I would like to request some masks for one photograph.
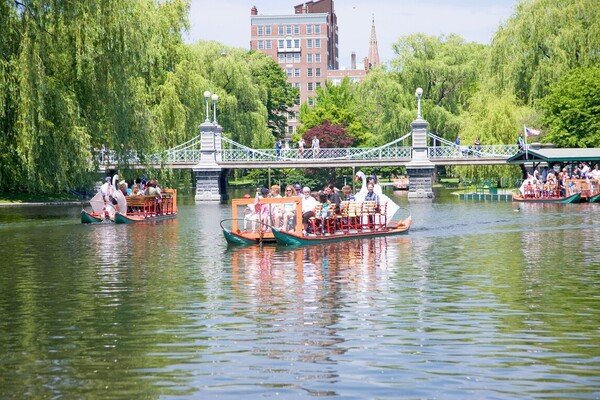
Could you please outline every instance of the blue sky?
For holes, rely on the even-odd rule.
[[[482,43],[489,43],[494,33],[512,14],[519,0],[382,0],[374,1],[334,0],[335,11],[338,17],[339,35],[340,67],[349,67],[351,51],[356,52],[359,62],[367,55],[370,35],[371,18],[374,14],[380,57],[384,63],[393,59],[392,45],[400,36],[420,32],[437,36],[442,34],[457,33],[467,40]],[[215,40],[229,46],[249,48],[250,32],[250,9],[254,4],[258,8],[258,12],[265,15],[292,14],[294,5],[301,4],[302,0],[191,0],[190,19],[190,30],[186,36],[186,42],[194,42],[198,40]]]

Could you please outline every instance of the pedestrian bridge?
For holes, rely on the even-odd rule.
[[[208,141],[200,135],[174,148],[143,158],[133,154],[126,159],[128,165],[133,168],[143,168],[149,166],[156,168],[193,169],[207,155],[206,148],[210,148],[210,156],[215,164],[224,169],[275,168],[308,168],[383,166],[405,166],[412,160],[413,150],[411,143],[412,132],[382,146],[371,148],[360,147],[354,148],[322,148],[317,152],[306,148],[302,153],[295,149],[283,149],[279,151],[272,149],[255,149],[245,146],[216,133]],[[506,160],[518,152],[518,145],[481,145],[478,149],[468,146],[460,146],[427,131],[427,139],[432,145],[427,146],[427,156],[432,165],[506,165]],[[116,168],[117,160],[114,154],[109,152],[103,155],[100,161],[101,170]]]

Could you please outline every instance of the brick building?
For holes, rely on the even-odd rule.
[[[291,85],[299,89],[299,96],[294,107],[288,112],[288,124],[285,136],[289,138],[297,130],[299,105],[305,103],[312,105],[318,87],[323,86],[328,79],[336,83],[346,76],[350,77],[353,81],[361,80],[366,70],[357,70],[355,57],[353,53],[351,70],[339,70],[338,33],[337,18],[335,14],[333,0],[318,0],[303,3],[294,7],[295,14],[283,15],[260,15],[255,5],[251,9],[251,32],[250,49],[263,52],[271,57],[279,64],[286,74]],[[374,33],[374,24],[372,30],[372,41]]]

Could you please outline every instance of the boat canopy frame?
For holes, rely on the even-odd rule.
[[[581,162],[600,163],[600,148],[547,148],[533,149],[529,148],[526,152],[522,151],[509,158],[507,161],[508,164],[524,164],[532,163],[536,164],[545,163],[550,166],[557,164],[573,164]]]

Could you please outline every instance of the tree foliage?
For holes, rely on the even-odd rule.
[[[306,131],[302,136],[306,143],[310,144],[313,138],[317,137],[319,140],[321,148],[343,148],[350,147],[354,144],[355,138],[347,133],[345,126],[338,124],[332,124],[328,121],[326,121],[322,124],[314,127]]]
[[[285,111],[297,95],[277,63],[261,53],[227,47],[215,41],[184,45],[181,34],[188,26],[189,0],[71,1],[66,0],[6,1],[0,3],[0,190],[49,193],[87,185],[96,177],[97,162],[93,154],[102,147],[115,151],[123,169],[132,150],[143,156],[180,144],[198,134],[198,125],[205,120],[205,89],[219,95],[217,116],[225,135],[238,142],[256,148],[272,148],[275,138],[281,136],[285,127]],[[400,37],[394,45],[396,56],[389,67],[375,68],[359,84],[345,80],[338,86],[327,84],[317,90],[314,107],[301,106],[300,134],[319,128],[340,145],[352,141],[352,146],[378,146],[405,135],[416,115],[415,88],[423,87],[422,109],[430,130],[451,140],[459,133],[466,144],[479,137],[483,144],[513,143],[523,124],[542,128],[547,133],[542,139],[563,146],[599,146],[598,74],[600,39],[600,8],[595,0],[524,0],[518,4],[512,17],[498,30],[489,46],[466,42],[455,34],[437,37],[419,34]]]
[[[600,67],[574,69],[549,88],[549,93],[540,104],[545,114],[543,119],[548,129],[545,139],[561,147],[600,147]]]
[[[487,89],[497,94],[507,90],[513,93],[519,101],[530,105],[547,94],[549,86],[573,68],[595,66],[600,62],[600,10],[597,0],[525,0],[518,4],[514,14],[495,34],[490,47],[486,74],[490,79]]]

